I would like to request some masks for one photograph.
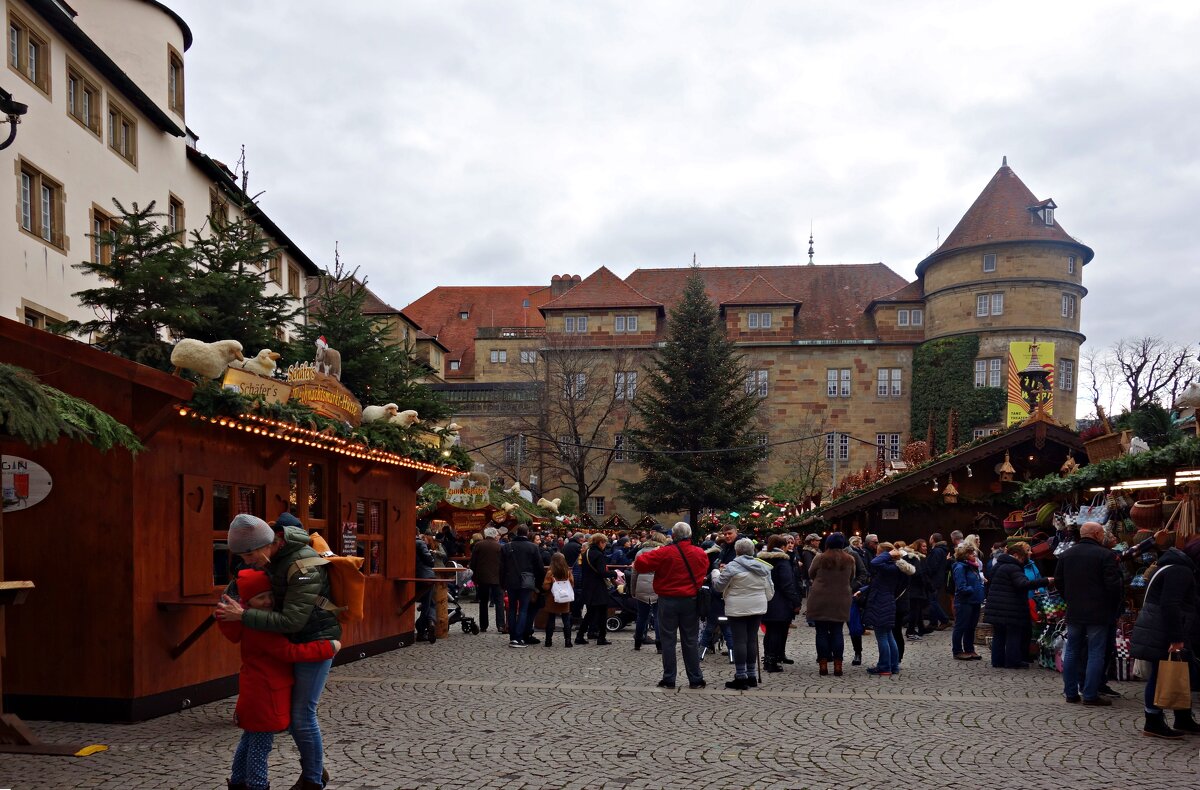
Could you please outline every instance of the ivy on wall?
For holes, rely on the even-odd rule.
[[[932,413],[935,438],[934,456],[945,450],[948,414],[951,409],[958,409],[958,442],[963,445],[971,440],[973,428],[998,423],[1004,413],[1007,397],[1004,388],[974,386],[974,364],[979,351],[979,336],[965,335],[926,342],[915,349],[913,357],[911,416],[911,440],[923,440],[927,433],[929,417]]]

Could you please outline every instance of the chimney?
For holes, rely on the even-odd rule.
[[[582,278],[578,275],[562,274],[564,275],[554,275],[551,279],[551,298],[555,299],[563,295],[576,285],[580,283]]]

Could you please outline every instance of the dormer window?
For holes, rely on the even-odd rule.
[[[469,317],[469,311],[459,311],[459,316],[460,320],[467,320]]]
[[[1035,223],[1039,222],[1047,226],[1054,226],[1054,211],[1057,207],[1052,199],[1051,198],[1029,207],[1031,219],[1031,223]]]
[[[1047,207],[1042,211],[1042,216],[1046,225],[1051,226],[1054,224],[1053,207]]]

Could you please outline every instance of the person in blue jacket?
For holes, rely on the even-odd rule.
[[[863,616],[863,624],[874,629],[879,651],[879,660],[876,667],[868,668],[868,674],[886,677],[896,674],[900,669],[900,656],[893,629],[896,621],[896,597],[907,588],[907,577],[915,573],[916,568],[902,559],[902,552],[887,542],[878,544],[876,556],[870,561],[871,582],[866,609]]]
[[[960,660],[982,660],[975,651],[974,638],[984,597],[984,583],[976,550],[973,545],[964,541],[955,550],[955,561],[952,571],[954,586],[954,598],[955,618],[952,636],[954,658]]]

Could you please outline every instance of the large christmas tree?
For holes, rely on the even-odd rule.
[[[703,507],[728,508],[748,499],[757,491],[757,465],[768,451],[756,442],[756,416],[762,399],[752,387],[748,392],[745,366],[728,338],[716,306],[708,298],[698,269],[694,269],[686,284],[682,300],[670,311],[667,342],[652,362],[645,388],[640,390],[633,406],[638,425],[624,432],[644,475],[641,481],[621,483],[622,496],[647,513],[687,511],[694,526]]]

